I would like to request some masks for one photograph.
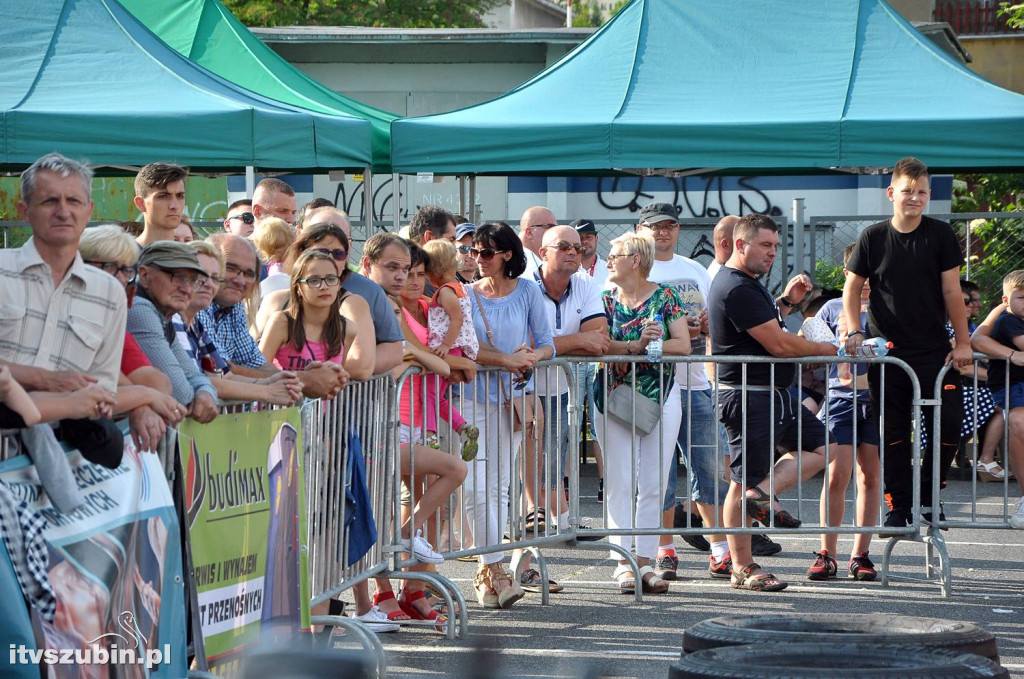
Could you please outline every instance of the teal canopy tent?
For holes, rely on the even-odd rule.
[[[392,125],[392,160],[396,172],[563,173],[615,170],[692,170],[797,172],[891,166],[900,157],[913,154],[937,170],[1024,167],[1024,96],[1000,88],[965,68],[932,44],[882,0],[715,0],[634,0],[611,21],[557,63],[523,85],[490,102],[446,114],[396,120]]]
[[[269,169],[360,168],[370,165],[370,124],[364,120],[339,114],[325,115],[275,101],[242,88],[193,63],[160,41],[115,0],[6,0],[0,28],[0,69],[5,73],[0,83],[0,114],[2,118],[2,167],[20,167],[53,150],[100,165],[141,165],[158,160],[181,163],[196,169],[223,170],[250,166]]]
[[[321,113],[349,115],[368,120],[372,127],[373,171],[390,173],[390,124],[397,116],[338,94],[298,70],[252,34],[218,0],[177,0],[173,3],[148,0],[119,0],[129,11],[163,41],[183,55],[214,73],[236,84],[275,100]]]

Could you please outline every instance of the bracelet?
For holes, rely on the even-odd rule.
[[[778,302],[788,308],[792,308],[796,306],[794,303],[792,303],[785,295],[779,298]]]
[[[848,333],[847,337],[851,337],[854,335],[858,335],[858,334],[862,336],[864,335],[863,331],[859,330]]]
[[[632,340],[627,340],[626,345],[626,352],[628,355],[632,355],[632,350],[631,352],[630,345]]]
[[[1012,359],[1013,354],[1016,353],[1014,350],[1011,350],[1011,353],[1007,356],[1005,360],[1007,361],[1011,361]]]

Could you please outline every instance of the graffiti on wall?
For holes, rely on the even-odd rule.
[[[667,179],[672,196],[671,203],[676,206],[681,218],[702,218],[717,219],[727,214],[743,215],[755,212],[775,216],[783,215],[781,208],[773,204],[768,195],[754,184],[756,177],[737,177],[739,191],[726,191],[724,177],[673,177]],[[599,178],[597,186],[597,199],[601,206],[610,211],[628,211],[634,214],[655,198],[654,193],[645,191],[645,177],[615,177],[611,178]],[[667,178],[657,178],[659,183],[663,183]],[[657,193],[666,193],[665,189],[659,188]]]

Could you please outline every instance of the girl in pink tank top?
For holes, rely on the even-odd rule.
[[[301,371],[312,361],[342,364],[345,357],[346,319],[338,313],[345,295],[341,294],[341,280],[336,263],[329,254],[313,249],[303,253],[294,263],[290,286],[291,294],[287,307],[272,316],[261,338],[260,349],[280,370]]]

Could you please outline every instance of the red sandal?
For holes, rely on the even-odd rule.
[[[391,622],[407,622],[413,619],[423,619],[421,618],[413,618],[399,600],[397,602],[399,606],[399,610],[389,612],[385,614]],[[393,600],[395,596],[393,591],[387,591],[383,592],[379,590],[374,593],[372,601],[373,605],[378,606],[382,601]],[[380,612],[384,613],[382,607]]]
[[[407,588],[403,588],[398,599],[398,603],[404,613],[414,620],[428,620],[433,622],[435,629],[439,632],[445,632],[448,619],[446,615],[442,614],[436,610],[432,609],[425,615],[412,605],[416,601],[426,598],[424,590],[411,591]]]

